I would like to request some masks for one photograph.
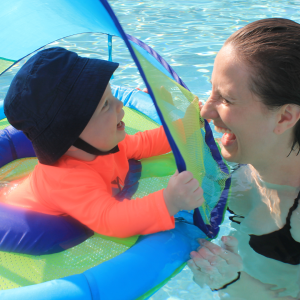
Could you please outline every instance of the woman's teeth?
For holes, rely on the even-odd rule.
[[[215,125],[215,128],[216,132],[221,133],[232,133],[232,131],[230,129],[219,127]]]

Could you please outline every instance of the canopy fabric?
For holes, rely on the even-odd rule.
[[[230,183],[229,169],[218,154],[218,149],[213,138],[207,139],[211,134],[210,127],[206,124],[203,131],[204,120],[199,121],[199,111],[198,104],[193,100],[194,96],[168,64],[148,46],[126,34],[121,26],[112,9],[106,0],[29,0],[25,1],[19,0],[2,0],[0,6],[0,39],[1,43],[0,50],[0,72],[5,70],[10,65],[46,45],[63,37],[85,32],[98,32],[117,36],[123,39],[147,87],[172,149],[179,172],[189,169],[201,184],[205,184],[206,188],[205,201],[200,210],[195,210],[195,223],[209,238],[213,238],[217,235],[226,207]],[[177,111],[181,111],[184,116],[187,111],[190,117],[184,119],[181,129],[174,126],[176,120],[182,117]],[[162,95],[159,88],[163,85],[171,98],[166,101],[166,94]]]
[[[102,4],[99,0],[53,0],[49,1],[45,0],[1,0],[0,9],[0,42],[2,46],[0,48],[0,58],[17,61],[45,45],[62,38],[68,36],[85,32],[94,32],[103,33],[116,36],[120,36],[120,34],[111,18]]]

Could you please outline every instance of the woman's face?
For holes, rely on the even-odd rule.
[[[224,133],[221,140],[222,145],[222,149],[221,153],[226,160],[239,163],[248,163],[253,165],[265,163],[267,158],[271,155],[272,148],[275,147],[277,136],[273,133],[276,123],[276,114],[268,111],[264,104],[262,104],[258,97],[251,92],[249,88],[250,78],[249,68],[238,58],[233,47],[230,44],[223,47],[216,57],[211,81],[212,85],[212,91],[211,95],[201,110],[201,116],[207,119],[212,119],[216,130]]]

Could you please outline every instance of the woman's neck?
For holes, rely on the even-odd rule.
[[[286,185],[296,187],[300,187],[300,154],[297,155],[298,151],[292,151],[288,157],[286,156],[278,158],[274,155],[266,162],[262,162],[253,164],[253,166],[259,174],[262,180],[266,182],[281,185]]]

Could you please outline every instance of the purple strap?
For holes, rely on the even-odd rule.
[[[177,83],[189,90],[188,88],[182,80],[170,65],[154,50],[149,46],[143,42],[136,38],[128,34],[126,34],[126,35],[128,39],[129,40],[135,43],[145,50],[150,54],[162,65],[163,65],[166,70],[170,73]]]

